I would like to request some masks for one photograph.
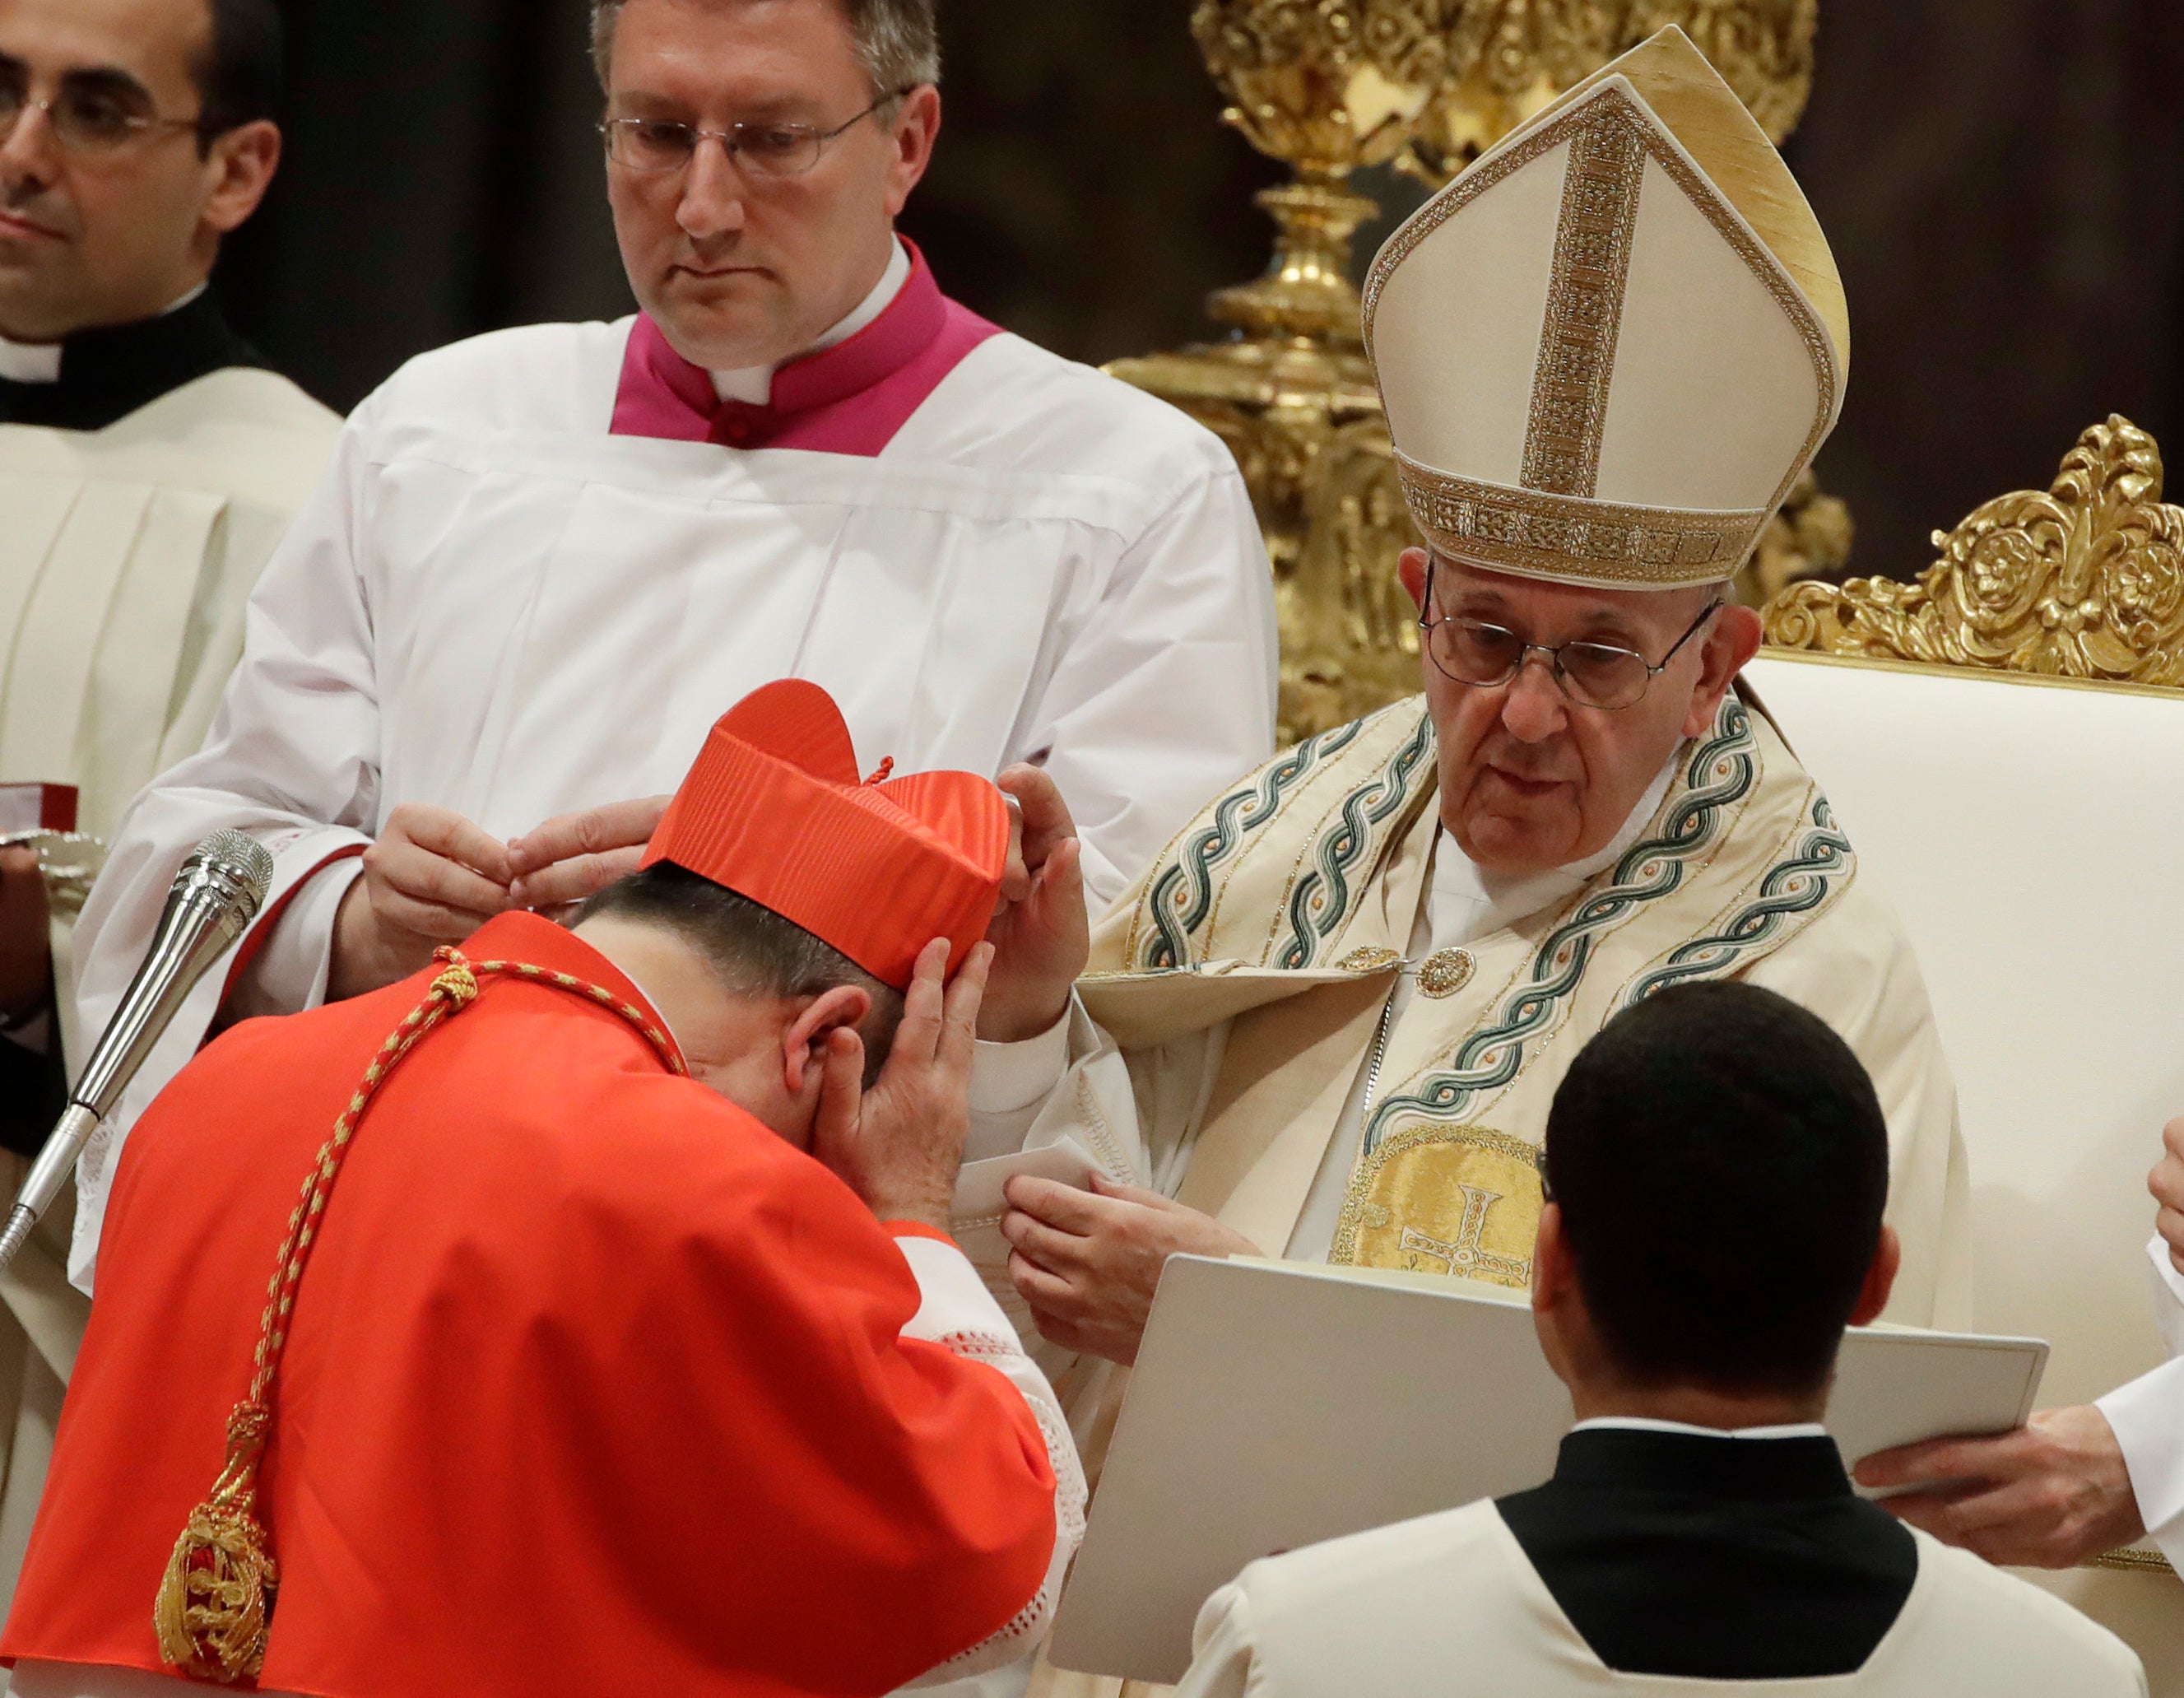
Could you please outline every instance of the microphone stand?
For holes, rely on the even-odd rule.
[[[225,829],[206,839],[184,863],[172,887],[153,944],[94,1049],[69,1103],[25,1178],[0,1236],[0,1271],[4,1271],[68,1181],[84,1148],[107,1119],[199,979],[244,931],[264,900],[272,876],[271,857],[260,844],[240,832]]]

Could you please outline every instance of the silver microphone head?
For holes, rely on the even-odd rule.
[[[231,829],[223,829],[206,837],[185,861],[177,878],[178,886],[186,881],[194,869],[220,874],[235,887],[235,895],[242,902],[244,920],[254,915],[270,890],[274,871],[273,858],[263,845],[245,833]]]

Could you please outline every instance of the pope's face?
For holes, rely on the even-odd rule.
[[[1681,740],[1708,728],[1731,681],[1759,645],[1760,622],[1748,608],[1724,606],[1672,657],[1635,704],[1616,711],[1581,706],[1563,693],[1546,656],[1532,652],[1510,683],[1489,689],[1461,684],[1424,658],[1424,685],[1438,741],[1442,820],[1464,852],[1485,869],[1519,876],[1580,861],[1607,847]],[[1429,617],[1474,620],[1501,627],[1532,643],[1551,647],[1580,639],[1630,649],[1657,665],[1719,592],[1710,588],[1652,592],[1603,590],[1513,577],[1440,559],[1431,564]],[[1398,570],[1413,600],[1427,606],[1429,556],[1415,548],[1403,556]]]
[[[893,222],[924,170],[939,125],[939,94],[924,87],[856,121],[826,144],[816,164],[805,173],[776,176],[727,155],[718,141],[704,141],[685,169],[649,172],[609,161],[609,192],[625,267],[636,297],[682,357],[715,371],[777,363],[799,353],[852,310],[878,282],[892,252]],[[859,56],[846,15],[837,0],[628,0],[616,25],[608,93],[609,117],[655,119],[722,131],[738,123],[794,125],[829,131],[853,119],[879,94]]]
[[[0,334],[27,342],[53,342],[86,327],[133,321],[164,310],[204,278],[222,233],[240,225],[255,208],[278,159],[279,134],[271,124],[252,124],[214,140],[202,154],[193,129],[156,120],[197,119],[202,105],[191,67],[209,43],[211,22],[207,0],[0,0],[0,87],[16,102],[50,102],[84,120],[121,126],[127,118],[152,120],[109,151],[64,148],[47,112],[28,103],[0,145]]]

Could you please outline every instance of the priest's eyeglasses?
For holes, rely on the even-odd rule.
[[[882,94],[864,109],[831,130],[795,123],[737,123],[716,131],[673,120],[632,117],[608,119],[599,125],[610,159],[618,165],[639,172],[666,173],[687,170],[705,139],[718,139],[729,159],[760,176],[792,176],[806,174],[816,166],[828,143],[911,90],[913,84]]]
[[[21,81],[0,75],[0,146],[11,137],[25,114],[33,109],[44,113],[56,142],[68,153],[92,155],[114,154],[141,137],[164,131],[201,131],[203,119],[168,119],[137,109],[119,92],[98,86],[81,87],[64,81],[56,98],[31,99]]]
[[[1431,617],[1429,593],[1427,614],[1419,622],[1428,654],[1440,671],[1457,683],[1470,687],[1496,688],[1513,682],[1534,651],[1547,656],[1555,681],[1571,702],[1609,712],[1629,708],[1643,698],[1652,682],[1726,603],[1719,597],[1709,603],[1657,664],[1649,663],[1642,654],[1618,645],[1581,640],[1553,645],[1534,643],[1502,627],[1477,619]]]

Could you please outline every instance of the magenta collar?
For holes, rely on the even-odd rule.
[[[736,449],[781,448],[871,457],[878,454],[961,359],[1000,329],[942,295],[920,251],[905,239],[912,270],[894,299],[872,324],[831,348],[781,366],[774,374],[769,405],[717,399],[708,372],[676,353],[649,315],[639,314],[629,337],[610,433],[713,444]]]

